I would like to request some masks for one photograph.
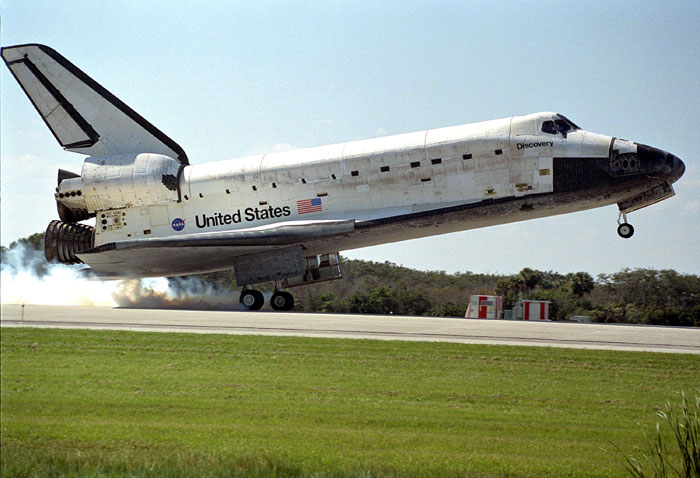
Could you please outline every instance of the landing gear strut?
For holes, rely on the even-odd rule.
[[[627,218],[626,213],[620,212],[617,220],[618,224],[617,232],[620,237],[627,239],[631,237],[634,233],[634,229],[632,225],[627,222]]]

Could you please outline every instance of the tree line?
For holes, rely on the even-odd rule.
[[[525,268],[516,274],[506,275],[465,272],[450,274],[443,271],[419,271],[387,262],[343,260],[343,279],[299,287],[292,290],[296,298],[295,309],[312,312],[417,315],[428,316],[463,317],[470,296],[474,294],[502,295],[505,309],[512,308],[519,298],[551,301],[550,316],[551,320],[565,320],[574,315],[586,315],[596,322],[691,326],[700,326],[700,276],[680,273],[673,270],[625,269],[609,274],[599,274],[596,279],[586,272],[562,274],[552,271],[542,271]],[[21,252],[20,261],[22,266],[40,276],[48,272],[48,265],[43,257],[43,232],[13,242],[8,248],[0,248],[2,267],[17,268],[16,260],[11,263],[6,259],[11,251]],[[232,270],[194,276],[209,289],[224,292],[238,290]],[[192,281],[171,277],[168,284],[175,293],[185,287],[191,287]],[[262,290],[273,290],[274,284],[268,283],[256,287]]]
[[[387,262],[381,263],[351,260],[344,262],[343,269],[346,280],[303,287],[298,295],[303,309],[322,312],[387,313],[463,317],[471,294],[503,295],[505,309],[511,309],[519,299],[551,300],[550,315],[551,320],[566,320],[573,315],[587,315],[595,322],[690,326],[700,326],[700,276],[680,273],[673,270],[624,269],[612,274],[601,274],[595,279],[586,272],[563,274],[526,268],[512,275],[477,274],[469,272],[450,274],[440,271],[416,271]]]

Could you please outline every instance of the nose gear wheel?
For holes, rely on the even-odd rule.
[[[620,237],[627,239],[633,236],[634,232],[634,228],[631,224],[627,223],[627,218],[626,213],[620,212],[618,219],[618,225],[617,232]]]

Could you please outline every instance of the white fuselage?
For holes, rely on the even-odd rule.
[[[94,245],[144,237],[161,237],[183,234],[255,228],[281,223],[349,219],[364,221],[425,211],[489,199],[523,196],[553,192],[553,157],[581,156],[607,158],[612,138],[579,130],[564,137],[557,135],[543,135],[539,130],[542,122],[554,114],[543,113],[386,137],[187,166],[180,176],[180,201],[171,198],[137,206],[114,209],[110,214],[121,219],[101,227],[99,214]],[[305,213],[298,201],[320,199],[321,208]],[[426,235],[431,231],[417,232],[408,227],[404,239]],[[465,223],[459,228],[468,230],[471,225]],[[592,207],[582,203],[581,209]],[[368,239],[367,245],[377,241]]]

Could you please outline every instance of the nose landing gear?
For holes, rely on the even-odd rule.
[[[627,239],[633,236],[634,232],[634,228],[631,224],[627,223],[627,218],[626,213],[620,212],[617,220],[618,224],[617,232],[620,237]]]

